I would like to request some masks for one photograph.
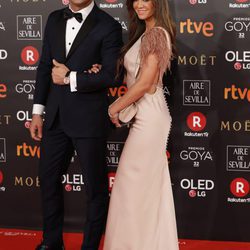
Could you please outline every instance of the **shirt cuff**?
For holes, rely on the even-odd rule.
[[[34,103],[33,108],[32,114],[35,115],[33,114],[43,115],[43,113],[45,110],[45,106],[40,104],[35,104]]]
[[[77,90],[77,72],[72,71],[72,73],[71,71],[69,78],[70,76],[70,86],[71,92],[76,92]]]

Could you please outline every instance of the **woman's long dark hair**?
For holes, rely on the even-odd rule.
[[[126,4],[129,16],[129,40],[127,44],[121,49],[120,57],[117,64],[117,76],[120,75],[120,74],[123,69],[124,61],[124,57],[127,52],[139,38],[145,31],[146,29],[145,21],[139,19],[133,7],[133,4],[134,0],[127,0]],[[176,53],[176,49],[175,42],[176,32],[175,25],[172,19],[168,3],[168,0],[151,0],[153,3],[155,7],[155,14],[156,26],[159,26],[165,29],[166,29],[170,36],[172,46],[173,54],[174,56]]]

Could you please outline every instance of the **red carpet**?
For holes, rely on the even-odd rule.
[[[36,245],[40,243],[42,232],[38,231],[16,230],[12,229],[0,229],[0,250],[34,250]],[[250,243],[223,242],[207,241],[184,240],[180,240],[180,250],[250,250]],[[82,239],[82,235],[75,233],[66,233],[64,236],[64,241],[66,246],[66,250],[80,250],[80,247]],[[103,250],[101,246],[99,250]]]

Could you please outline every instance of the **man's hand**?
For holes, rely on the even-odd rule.
[[[66,74],[69,70],[69,68],[67,68],[64,64],[58,63],[54,58],[53,61],[54,66],[52,70],[52,75],[53,83],[59,85],[64,85],[64,78]]]
[[[31,124],[30,127],[30,132],[32,139],[36,140],[37,141],[41,141],[42,137],[42,133],[43,121],[42,116],[37,114],[34,114],[32,118]]]

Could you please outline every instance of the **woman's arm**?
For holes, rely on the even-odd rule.
[[[128,106],[132,103],[140,99],[145,93],[149,92],[153,85],[156,84],[155,80],[159,74],[159,72],[158,57],[154,54],[148,54],[147,58],[141,68],[139,77],[138,78],[134,84],[130,87],[124,96],[110,106],[109,112],[111,116],[115,116],[115,114],[119,113],[121,110]]]

